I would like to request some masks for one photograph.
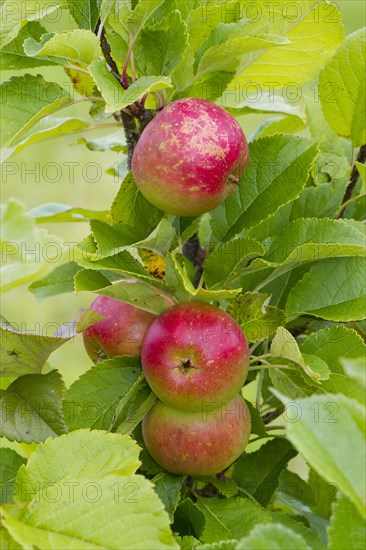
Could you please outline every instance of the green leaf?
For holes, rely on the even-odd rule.
[[[157,315],[165,311],[166,307],[162,297],[156,294],[148,283],[143,281],[128,282],[124,281],[118,281],[112,285],[98,290],[98,294],[106,295],[110,297],[130,304],[136,307]]]
[[[62,64],[67,62],[73,65],[79,66],[80,65],[87,66],[99,58],[102,54],[99,41],[97,37],[92,31],[83,29],[75,29],[75,30],[64,32],[59,32],[53,35],[48,34],[44,35],[40,43],[30,38],[26,40],[24,47],[27,55],[31,57],[47,57]]]
[[[275,267],[288,264],[293,265],[298,265],[304,262],[312,262],[335,257],[350,256],[364,256],[366,252],[366,242],[364,234],[353,225],[346,220],[333,220],[325,218],[310,218],[306,219],[298,219],[291,222],[280,232],[271,237],[265,256],[253,262],[253,267]]]
[[[120,399],[118,403],[109,428],[123,434],[131,433],[153,406],[157,400],[157,398],[152,392],[142,374],[134,383],[128,391]]]
[[[73,17],[79,28],[85,29],[89,29],[93,32],[95,28],[99,17],[99,11],[103,0],[67,0],[67,5],[71,14]]]
[[[15,542],[15,540],[11,537],[9,533],[3,525],[1,520],[0,525],[0,547],[4,550],[20,550],[23,548],[19,544]]]
[[[294,516],[290,516],[286,514],[279,512],[272,512],[272,517],[278,525],[278,523],[290,529],[294,532],[303,537],[303,538],[309,546],[311,548],[315,550],[325,550],[326,546],[324,545],[320,536],[316,531],[311,528],[306,526],[303,522],[301,516],[296,520]]]
[[[341,321],[360,320],[365,317],[366,305],[366,281],[364,277],[366,266],[366,258],[356,257],[349,258],[339,258],[322,262],[315,265],[309,271],[291,290],[287,300],[285,308],[288,314],[297,315],[305,313],[333,321]]]
[[[253,501],[239,497],[234,497],[229,499],[208,499],[198,498],[196,505],[203,513],[206,520],[202,536],[200,537],[203,542],[216,542],[227,539],[237,539],[249,533],[257,523],[266,523],[271,521],[270,514]]]
[[[266,507],[270,501],[277,487],[280,474],[290,459],[297,454],[290,443],[284,439],[277,438],[269,441],[257,451],[243,455],[235,463],[232,477],[240,487],[253,496],[262,506]]]
[[[316,355],[325,361],[331,369],[332,373],[344,374],[342,363],[345,358],[351,360],[366,355],[366,345],[356,331],[344,326],[331,326],[314,332],[307,337],[300,346],[303,353]]]
[[[313,493],[314,501],[310,505],[312,511],[324,518],[328,520],[331,514],[332,503],[337,499],[338,486],[334,483],[329,483],[322,478],[315,470],[311,468],[309,473],[308,484]]]
[[[113,222],[127,225],[133,228],[136,234],[137,240],[141,240],[151,233],[163,216],[163,212],[149,203],[142,195],[138,189],[131,173],[129,173],[125,178],[111,207],[111,214]]]
[[[120,401],[121,395],[125,395],[139,377],[141,368],[138,360],[131,357],[119,357],[101,362],[94,366],[73,383],[67,391],[63,403],[63,410],[66,423],[71,430],[82,428],[101,429],[108,430],[113,418],[117,405]]]
[[[296,134],[306,129],[306,125],[302,119],[296,116],[289,115],[285,116],[270,117],[256,129],[255,134],[251,136],[251,140],[265,137],[276,134]]]
[[[15,377],[27,374],[33,374],[41,372],[50,354],[63,344],[68,341],[71,336],[67,337],[62,337],[50,336],[46,333],[42,334],[33,334],[19,330],[2,319],[0,327],[1,341],[0,355],[1,359],[1,376],[10,377]]]
[[[281,0],[270,9],[261,11],[261,17],[254,16],[243,29],[244,36],[251,36],[268,32],[287,39],[289,43],[279,48],[259,51],[249,59],[245,57],[242,66],[237,69],[238,76],[232,80],[227,90],[222,96],[222,101],[226,101],[227,105],[234,101],[239,91],[244,91],[241,96],[252,90],[251,85],[255,82],[259,89],[268,89],[268,84],[273,89],[286,88],[294,79],[294,67],[296,67],[296,90],[297,98],[301,93],[300,85],[313,79],[317,74],[319,70],[330,57],[343,38],[344,32],[340,14],[335,6],[330,9],[328,3],[324,1],[317,3],[316,9],[311,1],[305,0],[292,12],[290,17],[284,16],[288,9],[288,5],[285,0]]]
[[[74,278],[77,272],[83,269],[74,262],[70,262],[55,268],[50,274],[45,277],[32,283],[29,287],[30,292],[32,292],[39,301],[49,297],[74,291]]]
[[[131,275],[136,278],[153,282],[158,285],[159,281],[150,276],[141,264],[131,253],[126,250],[114,255],[98,260],[89,260],[83,259],[78,261],[78,264],[90,270],[98,270],[115,272],[116,274]],[[77,291],[86,290],[94,290],[94,287],[90,289],[89,282],[90,273],[88,271],[85,275],[85,270],[79,272],[75,277],[75,288]],[[104,283],[96,288],[102,288],[109,282],[104,280]]]
[[[264,254],[265,250],[262,244],[257,241],[245,237],[241,237],[226,242],[217,246],[213,251],[208,254],[204,264],[204,277],[208,287],[211,288],[226,286],[230,286],[231,282],[235,284],[241,276],[243,271],[250,261],[252,259]]]
[[[3,0],[1,7],[2,22],[0,34],[0,45],[1,47],[14,39],[27,21],[35,21],[49,15],[52,20],[52,12],[59,8],[62,2],[46,0],[26,0],[20,5],[14,5],[13,0]]]
[[[366,360],[365,356],[361,356],[358,358],[353,359],[343,358],[341,359],[341,363],[343,368],[345,372],[349,377],[353,378],[359,382],[364,386],[366,386]]]
[[[249,342],[257,342],[274,336],[278,327],[284,325],[286,321],[285,313],[281,309],[268,305],[270,295],[251,292],[247,292],[237,296],[228,306],[227,311],[240,325],[244,332],[246,337]]]
[[[41,75],[36,76],[27,74],[23,76],[13,77],[0,85],[0,98],[2,105],[2,116],[0,129],[1,137],[1,146],[8,144],[13,145],[20,141],[24,134],[42,118],[56,111],[70,102],[70,97],[68,93],[56,83],[45,81]]]
[[[92,151],[105,151],[110,150],[116,152],[127,152],[126,141],[125,137],[121,129],[116,131],[117,132],[107,135],[92,139],[85,137],[80,138],[75,144],[85,144],[88,149]]]
[[[250,146],[250,158],[249,163],[240,181],[239,186],[223,203],[211,212],[213,234],[217,239],[226,241],[243,230],[257,225],[268,218],[283,205],[298,197],[306,182],[308,173],[316,155],[316,141],[300,138],[295,138],[291,136],[271,136],[254,141]]]
[[[154,483],[156,492],[163,503],[172,521],[174,517],[174,513],[178,505],[180,498],[180,493],[182,485],[184,478],[171,474],[167,472],[162,472],[152,479]]]
[[[90,71],[106,103],[106,112],[113,113],[141,99],[146,94],[159,90],[171,87],[171,82],[170,78],[163,76],[146,76],[140,78],[125,91],[120,83],[116,79],[109,71],[105,60],[100,59],[91,63],[90,67]]]
[[[356,506],[361,515],[366,517],[364,487],[366,482],[364,465],[366,461],[365,428],[365,408],[355,401],[343,395],[319,395],[297,400],[297,407],[288,407],[286,414],[288,420],[286,428],[288,438],[303,455],[308,462],[325,480],[337,484],[339,488]],[[286,404],[290,403],[290,400],[277,392],[274,393]],[[350,449],[352,449],[352,461],[350,461]]]
[[[66,425],[63,418],[61,401],[66,388],[58,371],[54,370],[44,375],[39,374],[25,375],[18,378],[10,384],[7,390],[0,390],[1,410],[2,421],[1,434],[10,440],[23,441],[28,443],[44,441],[48,437],[53,437],[66,432]]]
[[[270,550],[287,550],[290,548],[293,550],[310,550],[310,546],[305,541],[303,537],[292,530],[282,525],[277,524],[275,525],[259,525],[254,528],[250,535],[239,541],[236,547],[236,550],[261,550],[264,548]]]
[[[55,117],[47,116],[36,124],[31,130],[32,131],[26,133],[21,140],[13,146],[6,149],[5,148],[2,154],[1,161],[2,162],[17,154],[28,146],[37,143],[50,139],[78,132],[89,127],[89,123],[85,120],[79,118],[69,117]]]
[[[0,473],[0,487],[1,491],[0,500],[1,503],[8,503],[12,502],[12,496],[16,475],[21,465],[25,463],[26,459],[18,454],[13,449],[2,447],[0,450],[0,462],[1,466]]]
[[[193,535],[197,538],[201,538],[205,524],[205,515],[199,508],[197,504],[193,502],[190,498],[187,498],[179,504],[175,512],[174,517],[173,531],[178,533],[182,536],[189,536]]]
[[[46,65],[51,65],[54,63],[46,59],[29,58],[24,51],[24,43],[26,39],[31,38],[38,41],[46,31],[38,22],[27,22],[22,28],[18,35],[13,40],[2,47],[0,51],[0,70],[17,70],[36,67]]]
[[[144,28],[141,32],[135,48],[136,59],[143,74],[147,75],[152,74],[169,76],[182,59],[188,43],[187,27],[180,13],[177,9],[164,18],[159,20],[154,24]]]
[[[338,501],[333,507],[333,512],[328,530],[329,546],[329,550],[342,550],[346,548],[350,550],[357,550],[366,547],[366,539],[365,522],[352,502],[344,496],[340,494]]]
[[[79,430],[55,439],[49,439],[32,454],[26,467],[19,471],[17,479],[17,500],[24,505],[12,511],[2,508],[5,525],[15,540],[25,546],[37,546],[50,549],[69,548],[90,549],[105,548],[130,550],[143,547],[147,550],[173,548],[178,549],[169,528],[169,517],[154,490],[153,484],[143,477],[134,474],[139,465],[139,448],[130,437],[98,431]]]
[[[366,53],[365,48],[366,42],[366,30],[363,28],[348,36],[328,63],[321,72],[319,76],[320,96],[323,112],[327,120],[336,133],[347,138],[350,138],[354,146],[359,146],[365,143],[366,139],[365,111],[366,97],[365,89],[366,85]]]
[[[279,327],[273,340],[271,346],[271,355],[274,357],[279,357],[287,359],[298,364],[309,377],[317,382],[328,379],[329,378],[330,372],[328,365],[323,361],[318,359],[313,355],[303,356],[295,339],[289,331],[282,327]]]

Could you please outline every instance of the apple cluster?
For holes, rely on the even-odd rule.
[[[249,357],[248,345],[240,327],[232,317],[218,307],[198,302],[190,302],[174,305],[170,298],[162,297],[167,309],[157,317],[133,306],[105,296],[99,296],[90,307],[105,317],[83,332],[85,348],[93,360],[98,363],[102,358],[123,355],[140,356],[145,377],[158,400],[142,421],[142,432],[146,447],[157,463],[170,472],[183,475],[208,475],[217,473],[228,467],[244,450],[249,439],[251,427],[250,413],[240,391],[248,373]]]

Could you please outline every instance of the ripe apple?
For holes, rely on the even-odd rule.
[[[86,329],[83,333],[84,345],[87,352],[91,359],[96,363],[106,358],[121,355],[140,356],[143,339],[150,325],[157,316],[134,306],[106,296],[100,295],[95,299],[89,308],[105,317]],[[172,307],[173,301],[168,296],[162,296],[166,307]],[[125,281],[132,284],[135,281]],[[154,290],[155,293],[161,295],[158,291]]]
[[[244,133],[235,118],[222,108],[209,101],[195,98],[176,100],[163,109],[148,125],[143,132],[134,151],[132,162],[132,170],[134,178],[141,192],[151,203],[168,213],[183,216],[196,216],[211,210],[221,203],[235,188],[248,162],[248,146]]]
[[[208,405],[199,412],[185,412],[173,409],[159,402],[152,408],[142,421],[142,432],[147,449],[156,462],[171,473],[183,475],[211,475],[222,471],[238,458],[245,448],[248,442],[251,430],[251,420],[249,410],[243,398],[239,394],[233,400],[219,408],[212,408]]]
[[[186,411],[201,411],[203,405],[215,403],[219,406],[231,400],[240,390],[247,376],[249,361],[248,344],[238,323],[228,314],[219,308],[211,305],[198,302],[186,302],[174,306],[157,317],[148,330],[143,343],[141,358],[143,370],[147,381],[158,398],[169,406]]]

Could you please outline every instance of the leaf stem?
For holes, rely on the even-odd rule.
[[[359,175],[358,169],[356,164],[352,161],[352,170],[350,180],[345,192],[342,202],[341,208],[339,212],[335,217],[338,219],[343,217],[346,208],[351,198],[357,183]],[[362,164],[364,164],[366,160],[366,143],[360,147],[357,157],[357,161]]]

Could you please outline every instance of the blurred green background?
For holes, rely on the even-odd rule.
[[[24,203],[28,209],[47,202],[59,202],[81,207],[99,210],[108,209],[120,185],[118,179],[106,173],[107,168],[120,160],[121,155],[113,152],[91,152],[83,145],[69,145],[77,141],[77,136],[61,138],[29,147],[8,161],[15,173],[11,176],[2,170],[1,195],[1,202],[6,202],[10,197],[14,197]],[[92,293],[70,294],[61,295],[38,302],[25,286],[9,292],[1,297],[1,312],[11,323],[22,324],[29,331],[35,330],[40,331],[51,322],[61,325],[72,320],[80,308],[89,306],[94,297]],[[50,364],[61,371],[67,386],[92,365],[84,350],[81,337],[77,337],[52,354]],[[341,8],[347,35],[365,25],[366,3],[362,0],[343,0],[335,3]],[[88,225],[84,223],[61,223],[46,225],[50,233],[58,235],[66,242],[78,242],[88,234]],[[54,80],[62,85],[69,82],[61,68],[42,67],[27,72],[43,74],[47,80]],[[62,112],[59,116],[87,116],[89,104],[79,104]],[[242,123],[247,136],[253,132],[262,118],[255,115],[247,115]],[[48,25],[49,30],[66,30],[72,26],[66,19],[58,22],[55,29]],[[70,181],[68,163],[74,163],[74,181]],[[12,76],[9,71],[2,71],[1,80],[5,80]],[[97,132],[88,132],[88,137],[98,136]]]

